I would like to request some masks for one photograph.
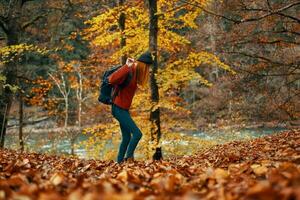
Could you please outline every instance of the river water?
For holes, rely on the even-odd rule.
[[[254,128],[248,129],[244,128],[246,129],[234,130],[201,132],[199,131],[186,131],[182,133],[196,138],[200,138],[206,141],[212,141],[218,144],[229,142],[235,140],[242,140],[251,139],[277,133],[286,129],[281,128]],[[26,151],[42,153],[63,154],[70,154],[70,141],[64,138],[62,135],[58,134],[35,134],[25,135],[25,149]],[[18,142],[18,134],[10,134],[8,133],[6,138],[5,145],[6,148],[15,149],[19,149]],[[87,158],[87,150],[82,147],[78,147],[80,148],[75,148],[75,153],[78,157],[83,158]],[[87,140],[89,136],[85,135],[80,135],[77,139],[76,144]],[[170,145],[172,141],[162,140],[162,148],[164,148],[164,145]],[[180,141],[180,145],[184,146],[189,144],[185,141]],[[118,148],[116,147],[107,147],[108,148]]]

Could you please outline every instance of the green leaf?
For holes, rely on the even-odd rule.
[[[19,87],[15,85],[6,84],[5,83],[4,88],[8,87],[13,93],[16,93],[18,91]]]
[[[1,74],[0,75],[0,81],[4,83],[6,82],[6,76],[5,76]]]

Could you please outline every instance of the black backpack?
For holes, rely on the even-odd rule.
[[[101,82],[99,90],[99,94],[98,101],[105,104],[109,105],[112,104],[112,103],[114,99],[118,94],[120,90],[127,86],[130,82],[132,77],[132,72],[130,71],[126,78],[121,84],[117,85],[116,90],[114,90],[114,86],[113,85],[109,83],[108,78],[109,76],[123,66],[121,65],[117,65],[112,67],[111,68],[104,72],[103,76],[101,78]]]

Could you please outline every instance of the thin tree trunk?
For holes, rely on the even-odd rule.
[[[149,49],[152,54],[154,57],[154,61],[152,65],[151,75],[150,76],[151,92],[151,96],[152,106],[150,114],[151,128],[151,139],[154,143],[156,148],[155,151],[153,158],[157,160],[162,158],[161,153],[161,149],[159,146],[159,141],[161,136],[160,119],[160,109],[158,105],[159,99],[159,94],[156,76],[158,68],[157,55],[157,47],[158,25],[158,18],[156,14],[157,12],[157,0],[148,0],[148,4],[149,12],[150,23],[149,28],[150,28],[149,35]]]
[[[81,70],[79,69],[77,70],[80,70],[76,73],[78,73],[79,82],[79,86],[78,101],[78,125],[80,129],[82,124],[81,122],[82,120],[81,121],[82,110],[82,106],[83,96],[82,98],[83,92],[83,82],[82,78],[83,79]]]
[[[229,97],[230,99],[229,104],[229,108],[228,112],[231,118],[232,112],[232,98],[233,94],[231,88],[229,91]]]
[[[82,109],[82,99],[80,99],[78,107],[78,124],[79,128],[81,128],[82,122],[81,123],[82,119],[81,121]]]
[[[68,101],[68,96],[65,96],[65,116],[64,127],[67,128],[68,124],[68,116],[69,118],[68,113],[69,106]]]
[[[125,25],[126,17],[124,12],[122,10],[119,17],[119,27],[121,32],[120,45],[121,51],[126,45],[126,40],[124,32],[125,30]],[[126,62],[126,60],[127,56],[123,54],[121,57],[121,63],[123,66]],[[119,6],[123,6],[125,1],[126,0],[119,0]]]
[[[23,112],[24,114],[23,110],[24,112],[23,105],[24,105],[23,102],[23,98],[20,90],[19,109],[19,139],[20,149],[23,153],[24,149],[24,145],[23,134]]]
[[[67,88],[67,84],[65,79],[63,75],[64,74],[61,74],[62,86],[62,93],[64,97],[65,103],[65,117],[64,126],[66,130],[68,126],[69,115],[68,110],[69,112],[69,92]]]
[[[75,149],[74,145],[76,140],[78,136],[81,132],[82,120],[82,111],[83,93],[83,78],[82,73],[80,68],[79,66],[76,70],[78,77],[79,87],[76,92],[77,99],[78,103],[78,125],[79,129],[77,132],[76,130],[72,132],[71,137],[71,154],[74,155],[75,153]]]
[[[13,95],[13,93],[10,89],[6,87],[4,90],[4,94],[1,95],[0,110],[0,121],[1,126],[0,128],[1,132],[1,136],[0,147],[3,148],[4,146],[5,139],[6,133],[6,129],[8,120],[8,116],[10,111],[11,106],[14,93]],[[7,80],[6,84],[13,85],[17,84],[15,82],[16,73],[14,72],[15,66],[11,63],[6,66],[6,67],[4,75],[6,76]]]
[[[75,142],[76,138],[72,138],[71,141],[71,155],[75,155]]]
[[[2,148],[4,147],[5,135],[7,120],[6,118],[8,109],[8,104],[6,104],[3,112],[3,116],[1,111],[1,133],[0,137],[1,147]]]

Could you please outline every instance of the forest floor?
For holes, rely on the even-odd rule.
[[[0,150],[0,199],[10,199],[27,200],[31,199],[50,200],[83,200],[106,199],[112,200],[117,199],[127,200],[132,199],[183,199],[187,200],[198,199],[219,199],[224,200],[241,199],[270,200],[281,199],[286,200],[293,199],[300,200],[300,130],[292,130],[247,141],[236,141],[221,145],[217,145],[191,156],[175,157],[161,161],[138,161],[130,163],[117,164],[113,161],[85,160],[76,158],[53,156],[42,154],[26,153],[5,149]]]

